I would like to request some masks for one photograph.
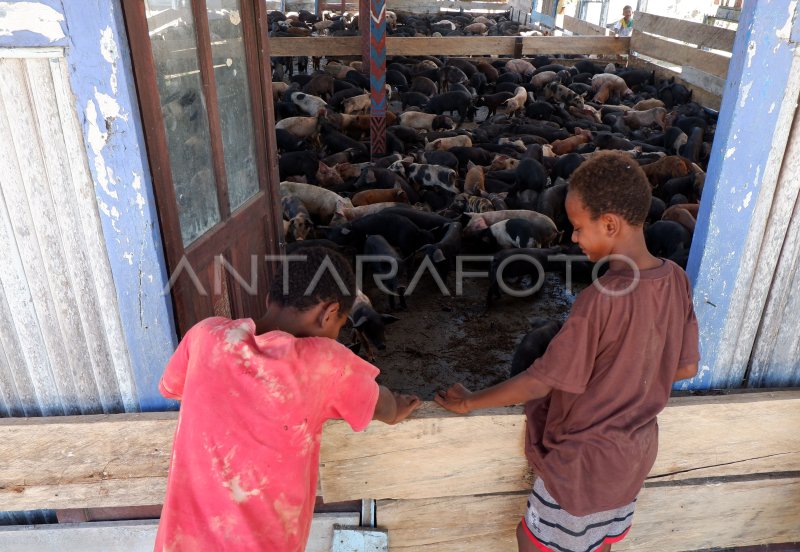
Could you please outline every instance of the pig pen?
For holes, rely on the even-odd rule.
[[[381,370],[379,382],[397,391],[417,394],[425,400],[430,400],[436,391],[458,381],[470,388],[482,388],[507,378],[516,347],[531,328],[533,318],[544,318],[561,322],[566,318],[576,294],[587,284],[573,284],[571,291],[566,289],[563,274],[548,273],[542,290],[534,296],[526,298],[503,297],[490,309],[486,309],[487,278],[464,278],[462,295],[455,296],[455,277],[452,271],[446,281],[449,296],[440,291],[429,274],[425,274],[407,300],[407,310],[389,310],[386,298],[372,286],[365,289],[376,311],[396,316],[398,320],[386,326],[386,350],[377,350],[374,362]],[[437,58],[442,66],[454,65],[463,68],[463,62],[485,61],[500,69],[501,74],[509,71],[504,67],[509,60],[516,59],[515,65],[525,68],[528,62],[534,62],[535,74],[541,74],[540,67],[556,64],[568,69],[579,62],[595,64],[597,73],[602,73],[609,60],[617,60],[616,70],[623,74],[626,63],[615,54],[621,43],[619,39],[575,37],[554,38],[550,37],[520,38],[522,49],[514,38],[497,37],[493,48],[505,48],[504,40],[513,40],[512,53],[522,52],[522,56],[505,55],[460,57],[451,61],[446,57]],[[483,126],[559,120],[559,116],[570,117],[556,99],[550,99],[561,111],[541,114],[541,103],[529,98],[527,107],[536,104],[534,109],[518,113],[516,118],[501,106],[494,114],[490,114],[483,97],[496,92],[495,83],[490,81],[483,90],[474,89],[472,81],[466,83],[474,116],[451,131],[418,134],[431,139],[466,134],[474,138]],[[621,120],[602,120],[599,114],[596,120],[584,119],[578,124],[595,132],[593,142],[575,148],[578,153],[589,153],[595,149],[616,149],[607,142],[601,145],[596,133],[611,132],[637,142],[638,154],[644,162],[653,161],[658,157],[647,158],[646,152],[660,152],[678,157],[680,145],[669,144],[669,148],[650,145],[647,141],[665,121],[661,119],[641,126],[652,126],[654,130],[635,133],[640,129],[626,127]],[[697,121],[679,120],[676,115],[669,123],[682,128],[688,142],[690,137],[692,150],[686,152],[701,174],[704,168],[715,122],[715,114],[695,104],[693,116],[703,117],[701,139],[691,133]],[[278,119],[292,115],[287,104],[294,103],[301,107],[307,103],[309,77],[302,75],[284,76],[285,83],[276,87],[284,97],[276,98],[275,111]],[[387,68],[393,63],[411,65],[433,57],[423,55],[443,46],[438,41],[435,47],[422,45],[423,38],[397,38],[415,43],[400,43],[398,55],[387,57]],[[329,170],[341,165],[358,164],[360,170],[369,165],[364,158],[352,159],[341,155],[343,150],[357,142],[337,143],[323,139],[319,157]],[[314,55],[329,50],[323,61],[337,63],[333,51],[351,52],[350,39],[321,37],[309,40],[302,50]],[[571,88],[582,93],[588,104],[604,116],[611,114],[619,115],[623,98],[593,97],[598,90],[587,91],[590,86],[577,84]],[[424,105],[409,105],[395,79],[399,79],[396,69],[390,80],[394,87],[390,110],[396,116],[408,111],[427,111]],[[599,52],[600,58],[578,55],[541,56],[543,42],[561,46],[570,54],[576,50]],[[278,36],[273,41],[273,53],[287,54],[293,51],[296,39]],[[665,89],[668,96],[679,84],[662,83],[661,90],[651,85],[652,93],[641,91],[637,82],[637,100],[657,97]],[[465,52],[473,45],[484,45],[484,38],[453,38],[445,40]],[[345,199],[364,188],[350,187],[351,183],[322,185],[339,191]],[[668,253],[653,251],[661,256],[670,257],[680,248],[678,259],[685,266],[689,241]],[[527,85],[531,75],[518,83],[525,85],[537,100],[543,97],[543,87],[538,83],[532,87]],[[520,158],[524,156],[523,152],[512,148],[498,149],[495,143],[494,153]],[[435,26],[455,18],[441,14],[429,17],[428,22]],[[657,77],[667,76],[654,66],[644,65],[647,70],[654,71],[650,83],[655,86]],[[391,36],[409,36],[398,31],[405,23],[401,17],[397,28],[390,30],[389,49],[391,54]],[[349,138],[367,144],[363,127],[361,132],[350,132]],[[354,343],[354,337],[346,327],[341,339],[345,344]],[[570,136],[577,135],[575,120],[567,127],[559,127]],[[289,174],[282,170],[281,179],[304,181],[303,176]],[[667,100],[671,107],[684,107],[685,97],[678,101],[671,96]],[[560,245],[569,246],[569,228],[558,228],[565,233]],[[425,210],[445,212],[446,208],[417,204]],[[516,204],[508,207],[536,210],[535,204]],[[649,223],[659,222],[661,210],[657,209]],[[459,167],[458,176],[460,185],[466,175],[463,167]],[[420,17],[407,22],[421,29]],[[458,121],[460,113],[444,111]],[[404,155],[413,154],[412,147],[398,153]],[[297,88],[298,94],[287,92],[287,86]],[[456,21],[455,25],[466,25],[468,21]],[[460,253],[470,254],[468,246]],[[568,75],[559,74],[559,79],[566,79]],[[634,102],[625,102],[629,110]],[[412,57],[410,53],[420,53],[419,57]],[[323,62],[321,72],[327,71]],[[489,269],[486,263],[480,270]],[[300,116],[313,114],[298,112]],[[357,84],[360,79],[349,79]],[[553,165],[545,163],[551,171]]]

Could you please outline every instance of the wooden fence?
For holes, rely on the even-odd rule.
[[[353,433],[344,422],[330,422],[325,429],[321,449],[320,490],[326,503],[367,498],[377,499],[377,525],[388,530],[391,550],[462,551],[500,552],[514,549],[514,528],[524,509],[531,478],[523,453],[525,422],[520,407],[490,410],[463,417],[451,415],[429,402],[410,419],[394,427],[376,423],[360,434]],[[800,414],[800,390],[703,397],[674,398],[660,417],[660,454],[641,494],[632,532],[615,550],[657,550],[662,552],[800,540],[800,435],[796,427]],[[0,458],[6,459],[0,474],[0,499],[5,509],[86,508],[160,504],[163,499],[176,417],[174,413],[137,414],[0,420]],[[0,530],[0,547],[8,536]]]

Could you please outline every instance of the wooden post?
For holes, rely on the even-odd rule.
[[[385,0],[369,0],[370,7],[369,14],[369,62],[371,105],[370,128],[372,157],[384,156],[386,149],[386,113],[388,101],[385,88],[386,58],[386,39]]]

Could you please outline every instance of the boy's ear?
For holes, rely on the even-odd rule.
[[[606,214],[602,216],[602,220],[603,226],[608,236],[612,236],[617,234],[621,227],[621,219],[618,215],[614,214]]]
[[[335,320],[339,317],[340,307],[339,302],[331,302],[333,303],[328,303],[322,308],[319,319],[320,325],[324,325],[329,322]]]

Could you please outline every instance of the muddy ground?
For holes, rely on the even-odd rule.
[[[378,351],[374,362],[382,371],[377,381],[395,391],[418,394],[423,400],[432,400],[434,392],[459,381],[471,389],[477,389],[497,383],[508,377],[512,357],[516,346],[529,329],[529,321],[536,316],[562,320],[566,318],[575,296],[567,292],[561,277],[548,273],[543,288],[535,295],[527,298],[501,297],[487,313],[485,307],[488,278],[463,278],[463,295],[455,296],[456,278],[452,271],[446,281],[451,296],[443,296],[431,276],[427,273],[407,301],[408,309],[392,313],[401,319],[387,327],[387,346],[385,351]],[[377,289],[368,287],[367,292],[379,312],[388,312],[387,299]],[[487,264],[473,270],[486,270]]]

